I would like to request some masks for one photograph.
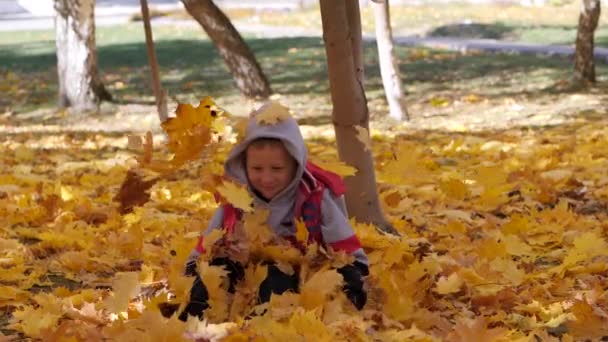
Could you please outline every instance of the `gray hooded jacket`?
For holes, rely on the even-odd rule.
[[[270,209],[268,224],[278,236],[295,236],[295,205],[298,186],[303,176],[307,159],[307,149],[298,125],[294,118],[290,116],[274,124],[259,124],[255,118],[270,106],[266,104],[252,114],[249,120],[245,138],[237,145],[230,152],[225,163],[225,173],[232,179],[248,187],[251,194],[254,199],[254,207],[262,207]],[[249,144],[253,141],[261,138],[273,138],[281,140],[289,153],[297,162],[297,169],[294,178],[286,188],[269,201],[264,200],[256,195],[249,184],[244,162],[245,152]],[[339,243],[354,236],[354,231],[348,220],[343,196],[335,197],[329,189],[325,189],[322,197],[321,210],[321,231],[324,243],[329,244]],[[223,208],[219,207],[214,213],[203,236],[215,229],[221,229],[223,222]],[[356,261],[368,265],[368,259],[363,249],[359,248],[352,253]],[[194,250],[190,256],[189,261],[196,259],[200,253]]]

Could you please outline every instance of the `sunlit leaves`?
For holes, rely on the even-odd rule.
[[[236,184],[225,180],[222,184],[217,187],[218,193],[236,208],[240,209],[246,212],[252,211],[252,205],[253,199],[245,187]]]
[[[215,105],[214,101],[209,97],[206,97],[200,101],[199,105],[195,107],[189,104],[179,104],[176,110],[176,117],[170,118],[161,125],[169,137],[168,147],[174,154],[172,163],[178,166],[197,157],[205,146],[211,142],[213,131],[213,123],[217,117],[224,112]]]
[[[123,200],[128,212],[112,199],[136,161],[118,149],[126,147],[128,139],[97,138],[101,143],[94,151],[49,149],[42,153],[21,142],[10,142],[10,147],[0,146],[0,276],[0,309],[11,317],[5,328],[42,340],[178,340],[184,337],[226,336],[227,340],[300,339],[417,341],[474,340],[553,340],[558,333],[563,340],[597,340],[606,335],[606,273],[608,269],[606,214],[608,155],[604,147],[608,142],[602,124],[577,127],[581,135],[573,138],[569,127],[533,131],[512,130],[479,134],[416,133],[373,141],[381,206],[402,237],[384,235],[371,225],[352,223],[370,260],[370,275],[367,280],[368,303],[363,311],[356,311],[341,291],[342,279],[334,269],[351,261],[317,244],[304,253],[274,234],[267,223],[268,211],[256,207],[245,213],[233,236],[218,229],[204,237],[205,254],[197,259],[211,294],[212,304],[206,318],[222,324],[191,322],[187,324],[160,315],[159,307],[172,305],[181,310],[190,294],[193,278],[184,276],[184,263],[215,209],[222,162],[231,144],[207,144],[202,152],[174,173],[158,173],[140,167]],[[270,303],[257,305],[258,288],[267,275],[266,259],[276,260],[280,269],[301,276],[300,292],[273,296]],[[226,293],[226,269],[207,265],[213,257],[222,253],[247,265],[234,294]],[[309,141],[312,161],[344,175],[353,171],[335,159],[336,152],[327,142]],[[131,139],[131,150],[151,164],[158,161],[167,164],[171,157],[147,140]],[[245,188],[224,192],[227,201],[249,209]],[[306,227],[299,221],[293,234],[301,244],[309,238]],[[77,135],[70,140],[76,146],[82,146]],[[194,119],[191,125],[206,125]]]
[[[255,115],[256,122],[261,125],[271,125],[276,124],[282,121],[291,117],[289,108],[276,101],[271,101],[258,110]]]
[[[127,312],[129,300],[139,294],[140,290],[139,278],[137,273],[130,272],[118,274],[113,281],[112,286],[114,291],[112,296],[105,300],[106,308],[113,313]]]
[[[359,126],[355,126],[356,134],[357,139],[363,144],[365,150],[370,151],[371,151],[372,147],[371,142],[371,138],[368,129],[364,127]]]

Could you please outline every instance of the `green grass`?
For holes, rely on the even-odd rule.
[[[580,2],[571,1],[562,5],[539,7],[530,7],[502,4],[485,4],[453,3],[437,5],[391,5],[391,21],[395,35],[408,35],[412,34],[469,38],[501,39],[543,44],[574,44],[580,8]],[[256,21],[264,24],[280,26],[296,26],[321,29],[321,23],[318,5],[301,11],[280,13],[269,11],[254,14]],[[367,6],[361,9],[363,30],[371,35],[374,31],[373,7]],[[605,27],[608,22],[608,17],[602,14],[596,36],[598,46],[608,46],[608,31]],[[248,19],[239,12],[234,18],[241,20]]]
[[[554,91],[552,87],[555,82],[569,78],[573,72],[571,62],[565,58],[545,58],[526,55],[510,55],[466,54],[417,48],[396,47],[406,89],[413,101],[421,101],[436,96],[457,96],[472,93],[487,97],[514,96],[532,96]],[[202,96],[227,97],[238,95],[230,74],[215,49],[199,27],[179,27],[160,25],[153,28],[163,87],[180,101],[194,102]],[[0,32],[0,90],[7,95],[0,98],[0,108],[21,112],[37,108],[54,106],[57,88],[55,48],[52,31],[33,31],[29,32]],[[276,92],[295,99],[302,110],[312,113],[328,106],[329,95],[325,61],[325,51],[320,38],[294,38],[266,39],[248,38],[247,42],[253,50]],[[97,33],[97,45],[99,69],[104,83],[119,103],[153,103],[143,31],[140,22],[113,27],[99,27]],[[366,91],[370,102],[382,101],[383,97],[375,45],[367,44],[365,52]],[[601,78],[608,70],[602,63],[597,72]]]

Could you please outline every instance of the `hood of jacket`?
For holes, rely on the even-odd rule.
[[[226,175],[232,179],[248,187],[249,191],[253,197],[255,207],[264,207],[270,209],[268,223],[277,235],[291,235],[295,232],[294,219],[294,206],[299,184],[302,178],[306,164],[307,156],[307,149],[298,125],[296,121],[289,113],[287,108],[276,102],[271,101],[264,104],[257,110],[251,113],[243,140],[231,150],[224,165]],[[297,162],[297,168],[294,177],[287,187],[268,202],[256,195],[248,181],[245,165],[245,156],[246,150],[250,143],[259,138],[272,138],[279,139],[289,153]],[[271,117],[278,117],[278,120],[272,120]],[[261,118],[270,118],[262,121]]]

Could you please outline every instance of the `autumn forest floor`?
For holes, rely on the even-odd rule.
[[[238,319],[251,309],[250,297],[220,300],[209,317],[213,322],[234,321],[224,332],[242,337],[262,336],[269,340],[291,340],[303,335],[315,340],[513,341],[596,340],[608,335],[608,239],[608,150],[608,64],[597,64],[598,84],[580,87],[572,80],[572,61],[566,57],[446,51],[402,46],[396,47],[411,120],[399,123],[387,117],[374,44],[365,45],[365,77],[380,194],[384,211],[404,238],[388,238],[361,224],[355,227],[371,259],[370,302],[365,310],[357,313],[326,285],[334,278],[322,269],[303,278],[303,294],[277,299],[267,314],[244,322]],[[214,207],[207,176],[230,145],[220,145],[215,154],[162,178],[150,190],[151,200],[130,214],[121,213],[114,197],[142,148],[127,137],[154,132],[156,159],[167,158],[167,149],[157,141],[164,138],[153,106],[141,22],[97,29],[97,43],[101,77],[115,99],[95,113],[72,113],[54,109],[56,78],[53,31],[0,33],[0,268],[0,334],[54,341],[71,334],[79,339],[176,340],[184,329],[180,322],[163,320],[156,305],[168,299],[162,289],[166,280],[179,301],[189,286],[180,275],[182,263]],[[276,98],[294,110],[308,141],[312,159],[330,166],[337,162],[330,116],[331,108],[322,41],[319,37],[268,38],[249,36],[247,40],[269,78]],[[173,111],[177,101],[195,103],[206,94],[235,116],[245,116],[254,103],[239,96],[223,63],[200,29],[190,25],[155,25],[156,46],[164,86],[172,97],[169,107]],[[439,12],[418,8],[419,19],[406,21],[422,32],[442,32],[467,18],[483,24],[482,32],[510,31],[498,38],[567,43],[577,19],[570,6],[545,16],[535,9],[440,8]],[[255,21],[270,24],[314,25],[318,19],[310,11],[301,15],[257,13]],[[396,9],[396,22],[415,17],[409,8]],[[257,273],[253,267],[242,293],[248,293]],[[250,12],[233,12],[234,20],[250,20]],[[208,332],[204,326],[188,326],[199,337]],[[604,28],[600,25],[598,45],[606,45]],[[436,27],[427,27],[431,15],[436,15]],[[364,11],[364,27],[369,27],[369,13]],[[311,293],[328,295],[320,299]]]

